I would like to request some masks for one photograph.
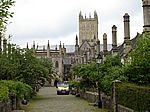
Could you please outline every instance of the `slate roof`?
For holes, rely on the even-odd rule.
[[[75,52],[75,45],[65,45],[66,51],[66,53],[71,53]],[[44,51],[48,50],[47,49],[47,46],[44,47],[44,46],[38,46],[37,52],[38,51],[43,51],[43,47],[45,48]],[[56,45],[50,45],[50,47],[51,51],[55,52]],[[109,43],[107,46],[108,51],[110,51],[112,47],[111,43],[110,45]],[[100,45],[100,50],[103,51],[103,44]],[[59,47],[57,45],[57,50],[59,50]]]

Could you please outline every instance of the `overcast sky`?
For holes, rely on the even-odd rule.
[[[11,10],[15,13],[13,18],[9,20],[13,23],[8,25],[8,29],[7,34],[9,34],[13,35],[11,41],[11,42],[16,44],[20,46],[21,47],[26,47],[26,43],[28,42],[30,48],[34,41],[39,44],[37,45],[42,45],[47,44],[48,39],[49,40],[51,45],[58,45],[60,41],[68,45],[71,45],[75,43],[75,36],[79,34],[78,21],[79,12],[81,11],[84,16],[86,13],[86,17],[89,17],[89,13],[90,13],[92,17],[95,10],[97,11],[99,22],[99,38],[102,44],[102,35],[107,32],[108,38],[108,43],[110,44],[112,43],[111,28],[114,25],[118,26],[117,27],[117,34],[118,40],[117,38],[118,43],[122,43],[123,41],[124,35],[123,30],[124,32],[123,25],[123,15],[127,12],[130,16],[130,20],[131,38],[132,38],[139,32],[141,33],[143,29],[143,19],[142,4],[142,0],[16,0],[16,5]]]

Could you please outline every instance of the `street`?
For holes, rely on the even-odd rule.
[[[72,95],[56,95],[56,88],[54,87],[45,87],[41,89],[40,90],[35,98],[33,98],[33,99],[26,108],[26,112],[106,112],[108,111],[103,111],[99,109],[97,108],[99,107],[95,107],[88,104],[90,103],[78,97],[76,97]]]

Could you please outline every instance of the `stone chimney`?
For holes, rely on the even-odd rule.
[[[117,53],[118,52],[117,45],[117,28],[114,24],[112,27],[112,54]]]
[[[107,34],[105,32],[103,35],[103,51],[105,57],[107,54]]]
[[[143,4],[143,17],[144,21],[143,32],[148,31],[150,31],[150,0],[142,0]]]
[[[131,49],[131,45],[130,36],[130,21],[129,17],[131,17],[127,14],[129,13],[125,13],[124,17],[123,15],[124,21],[124,56],[128,54]]]

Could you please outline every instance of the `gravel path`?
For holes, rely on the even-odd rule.
[[[96,107],[90,106],[88,102],[80,98],[78,98],[72,95],[56,95],[56,88],[52,87],[45,87],[41,89],[39,90],[41,91],[39,91],[37,96],[31,101],[29,105],[26,109],[26,112],[106,112],[108,111],[103,111],[99,109]]]

